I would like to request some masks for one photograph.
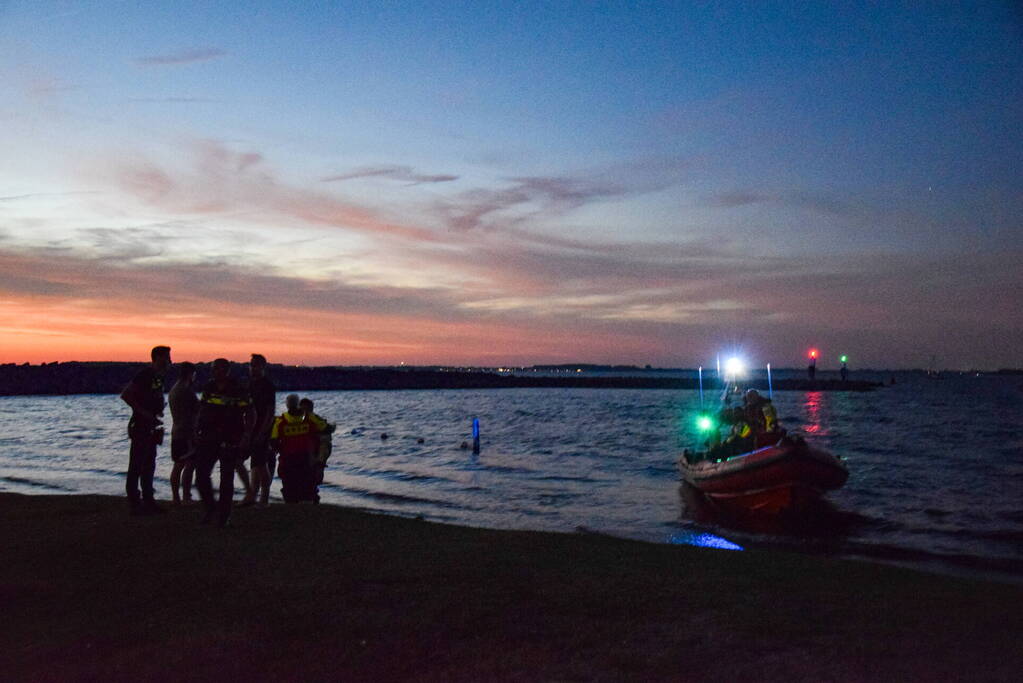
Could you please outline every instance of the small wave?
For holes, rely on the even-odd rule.
[[[979,531],[968,529],[958,529],[942,532],[949,536],[990,541],[1017,543],[1023,543],[1023,530],[1001,530]]]
[[[400,481],[434,483],[450,483],[454,481],[452,479],[435,475],[422,474],[399,470],[379,469],[360,467],[354,467],[346,468],[342,466],[341,471],[347,474],[394,481]]]
[[[118,471],[100,468],[88,468],[78,471],[111,476],[121,477],[125,476],[125,471]]]
[[[74,491],[74,489],[46,482],[42,482],[14,476],[2,476],[0,480],[6,481],[10,483],[25,485],[37,488],[59,491]]]
[[[533,469],[520,467],[492,465],[481,462],[474,466],[465,469],[511,474],[522,474],[531,475],[538,471]]]
[[[592,483],[598,483],[610,480],[604,480],[594,479],[590,477],[582,476],[552,475],[543,475],[541,476],[530,477],[530,481],[538,482],[539,481],[545,481],[556,482],[560,481],[567,482]]]
[[[453,509],[460,509],[477,510],[480,508],[475,508],[456,503],[401,494],[373,491],[366,489],[354,489],[349,487],[341,486],[340,488],[347,493],[367,497],[372,499],[405,504],[425,504],[442,508]]]
[[[656,476],[669,476],[674,477],[678,476],[678,470],[673,466],[655,466],[651,465],[644,468],[639,472]]]

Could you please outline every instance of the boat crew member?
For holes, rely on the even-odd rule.
[[[305,500],[318,502],[317,490],[313,472],[313,458],[319,447],[319,436],[316,423],[307,419],[299,404],[299,396],[290,393],[286,398],[286,411],[276,418],[271,431],[271,443],[279,455],[278,460],[278,471],[282,484],[282,496],[286,503],[297,503]]]
[[[745,414],[745,412],[742,407],[737,407],[731,410],[731,431],[729,436],[725,441],[723,445],[725,453],[729,456],[736,455],[753,450],[754,446],[754,434],[753,429]]]
[[[203,388],[197,420],[197,451],[195,468],[196,486],[200,493],[205,510],[203,523],[209,523],[216,514],[220,526],[226,526],[231,512],[234,488],[234,471],[242,450],[248,448],[255,423],[255,413],[248,390],[230,376],[230,364],[226,359],[218,358],[213,362],[212,371],[213,377]],[[211,473],[214,466],[219,460],[220,466],[219,498],[215,504],[212,490]]]
[[[777,421],[776,411],[771,400],[764,397],[755,389],[749,389],[744,396],[744,411],[745,417],[755,434],[757,446],[766,445],[761,442],[774,442],[780,437]]]
[[[148,515],[165,511],[155,504],[153,482],[158,445],[162,443],[164,433],[162,421],[164,409],[164,376],[171,363],[170,347],[157,346],[151,349],[151,363],[138,371],[119,397],[132,408],[132,414],[128,427],[128,434],[131,442],[126,482],[126,491],[131,515]]]

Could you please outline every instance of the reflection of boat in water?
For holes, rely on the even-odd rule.
[[[848,470],[838,458],[822,450],[811,447],[801,437],[783,437],[777,443],[733,456],[716,459],[707,457],[707,453],[684,452],[678,463],[683,480],[704,495],[721,504],[732,505],[756,512],[776,513],[789,509],[798,508],[818,499],[826,491],[840,488],[848,478]]]

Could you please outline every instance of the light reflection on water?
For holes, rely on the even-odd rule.
[[[310,392],[319,413],[338,423],[334,451],[321,493],[324,501],[358,508],[478,526],[572,531],[578,527],[660,543],[709,534],[739,545],[778,543],[828,552],[870,554],[870,547],[936,554],[957,560],[984,558],[1023,575],[1023,515],[1019,508],[1019,491],[1023,489],[1023,413],[1019,378],[970,377],[938,382],[902,380],[898,385],[871,393],[774,392],[781,424],[803,431],[812,442],[844,458],[852,472],[845,488],[831,494],[829,509],[792,527],[754,528],[702,513],[681,491],[674,462],[680,449],[697,441],[693,416],[699,404],[697,391],[551,389],[361,392]],[[127,456],[126,407],[114,396],[0,397],[0,489],[36,493],[86,492],[122,495]],[[164,446],[158,462],[157,497],[168,497],[169,449]],[[471,443],[472,417],[480,418],[482,450],[478,455],[458,447],[464,441]]]

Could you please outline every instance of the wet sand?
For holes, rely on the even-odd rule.
[[[888,566],[764,551],[735,552],[649,544],[591,535],[496,531],[458,527],[313,505],[238,509],[227,529],[199,526],[197,508],[176,509],[155,518],[129,518],[123,499],[95,496],[26,496],[0,492],[0,538],[4,552],[1,564],[0,674],[4,680],[248,679],[337,680],[1017,680],[1023,661],[1017,635],[1023,631],[1023,587],[927,574]]]

